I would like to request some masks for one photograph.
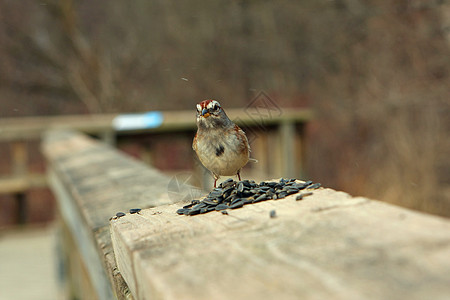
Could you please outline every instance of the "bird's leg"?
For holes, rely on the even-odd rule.
[[[240,169],[237,173],[237,175],[240,182],[241,180],[240,173]]]
[[[214,188],[216,188],[216,183],[219,178],[220,177],[215,174],[213,174],[215,180],[214,181]]]

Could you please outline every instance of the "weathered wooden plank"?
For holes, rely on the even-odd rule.
[[[262,202],[231,211],[226,215],[216,212],[189,217],[175,213],[180,204],[162,206],[144,210],[139,214],[130,215],[111,221],[111,231],[114,249],[119,270],[136,299],[448,299],[450,292],[450,221],[359,197],[353,198],[347,194],[329,189],[320,189],[301,201],[295,201],[295,195],[279,200]],[[269,218],[270,210],[276,210],[276,218]]]
[[[156,170],[150,168],[107,145],[96,141],[84,135],[70,131],[50,131],[45,135],[42,148],[48,163],[50,185],[57,198],[62,219],[69,229],[76,244],[97,294],[92,299],[131,299],[132,297],[115,264],[109,229],[109,218],[120,211],[126,212],[131,208],[146,208],[171,203],[178,200],[173,194],[170,198],[167,190],[169,179]]]

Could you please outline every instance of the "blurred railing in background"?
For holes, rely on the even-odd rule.
[[[195,115],[192,111],[167,111],[125,115],[109,114],[14,118],[0,119],[0,144],[1,154],[4,158],[0,164],[0,205],[1,209],[0,228],[9,225],[51,221],[53,217],[54,205],[53,197],[47,188],[44,163],[40,150],[40,140],[42,132],[51,128],[74,129],[96,137],[141,160],[162,170],[180,180],[186,181],[194,185],[207,188],[211,185],[212,177],[197,161],[191,147],[192,140],[196,130]],[[258,159],[258,163],[247,166],[243,173],[243,177],[250,178],[300,177],[304,175],[304,126],[312,117],[312,111],[308,109],[278,109],[276,114],[267,113],[255,108],[227,109],[227,115],[246,131],[252,150],[252,156]]]

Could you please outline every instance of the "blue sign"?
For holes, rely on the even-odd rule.
[[[151,112],[131,114],[123,114],[116,116],[113,120],[113,128],[118,131],[127,130],[131,130],[148,129],[160,127],[163,122],[163,116],[161,112],[157,111],[151,111]]]

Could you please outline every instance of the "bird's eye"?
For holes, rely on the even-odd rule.
[[[213,108],[213,110],[218,110],[219,108],[219,107],[216,103]]]

